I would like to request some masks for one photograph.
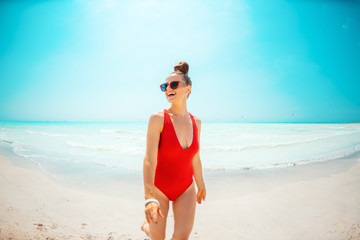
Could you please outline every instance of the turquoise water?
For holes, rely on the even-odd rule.
[[[0,143],[25,161],[30,161],[38,165],[39,169],[55,177],[81,179],[85,177],[95,177],[113,176],[127,174],[142,174],[142,164],[145,152],[147,123],[90,123],[68,122],[0,122]],[[235,169],[247,171],[254,169],[265,169],[291,166],[299,164],[337,159],[360,151],[360,124],[268,124],[220,123],[203,123],[200,143],[201,147],[200,153],[203,165],[205,171],[233,170]]]

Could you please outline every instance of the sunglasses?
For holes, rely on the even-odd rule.
[[[161,91],[165,92],[166,91],[168,86],[170,86],[170,88],[174,90],[178,88],[180,83],[184,84],[185,86],[186,84],[180,81],[173,81],[169,83],[164,83],[160,85],[160,87]]]

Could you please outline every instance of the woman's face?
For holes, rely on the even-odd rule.
[[[169,84],[169,85],[164,93],[167,99],[170,103],[181,100],[186,100],[188,95],[189,94],[191,90],[191,86],[187,86],[184,77],[183,78],[182,74],[178,74],[172,73],[167,77],[165,82]],[[174,89],[173,90],[170,86],[170,83],[174,81],[180,81],[178,88]]]

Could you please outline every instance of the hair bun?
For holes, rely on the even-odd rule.
[[[179,71],[185,74],[187,74],[189,70],[189,66],[187,62],[183,61],[180,62],[176,65],[174,67],[174,71]]]

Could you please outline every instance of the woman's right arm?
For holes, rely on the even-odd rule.
[[[150,116],[148,127],[146,145],[146,154],[144,159],[143,168],[143,175],[145,195],[145,200],[150,199],[156,199],[156,188],[154,184],[155,172],[157,163],[158,145],[159,147],[160,134],[162,130],[164,118],[161,113],[157,113]],[[146,205],[145,214],[148,221],[153,220],[151,221],[157,222],[157,215],[162,216],[160,209],[157,203],[151,202]]]

